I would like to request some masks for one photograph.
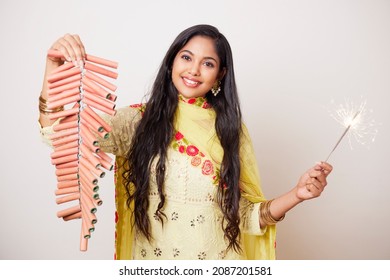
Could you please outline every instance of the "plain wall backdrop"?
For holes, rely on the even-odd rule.
[[[390,0],[337,0],[211,1],[207,0],[189,1],[170,0],[160,1],[73,1],[42,1],[0,0],[0,73],[2,102],[0,112],[1,127],[0,226],[0,259],[112,259],[114,252],[114,190],[112,172],[100,181],[103,204],[97,211],[98,223],[85,253],[79,252],[80,221],[64,222],[56,217],[56,212],[64,207],[55,204],[56,178],[49,157],[51,150],[41,142],[38,127],[38,97],[41,89],[46,51],[56,39],[68,32],[80,34],[88,53],[119,62],[118,92],[118,107],[141,102],[152,82],[165,53],[175,37],[187,27],[202,23],[215,25],[228,38],[233,50],[237,82],[245,121],[252,136],[259,165],[263,191],[269,199],[290,190],[304,171],[320,160],[324,160],[343,132],[343,127],[330,117],[329,111],[347,99],[357,103],[366,100],[371,115],[379,124],[376,142],[363,146],[352,140],[352,150],[345,138],[330,159],[335,169],[329,180],[328,186],[320,198],[303,203],[287,214],[285,220],[278,225],[277,254],[279,259],[390,259],[390,189],[389,185],[390,131]]]

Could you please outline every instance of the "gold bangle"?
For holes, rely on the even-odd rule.
[[[45,109],[39,108],[40,113],[47,115],[47,114],[59,112],[64,110],[64,107],[58,107],[52,110]]]
[[[43,95],[40,95],[39,98],[40,103],[46,104],[47,102],[48,101],[41,96]]]
[[[47,100],[45,99],[40,95],[39,98],[39,109],[40,113],[46,115],[57,112],[62,111],[64,110],[64,106],[57,107],[52,109],[48,109],[47,104]]]
[[[270,206],[272,202],[275,199],[273,199],[261,203],[259,211],[260,213],[260,217],[264,224],[269,225],[273,225],[283,220],[285,216],[286,215],[284,215],[278,219],[273,218],[270,211]]]

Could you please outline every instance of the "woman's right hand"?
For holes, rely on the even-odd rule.
[[[42,89],[40,94],[42,99],[47,100],[48,98],[48,85],[47,78],[52,72],[55,69],[61,65],[66,61],[72,63],[76,66],[82,65],[86,55],[84,46],[80,38],[77,34],[66,34],[54,42],[49,49],[58,51],[63,55],[60,57],[46,56],[46,64],[43,82]],[[51,120],[47,115],[41,114],[39,120],[42,126],[49,126],[56,120]]]
[[[83,44],[78,34],[72,34],[74,35],[68,33],[56,40],[50,48],[50,49],[58,51],[62,53],[63,57],[61,58],[57,57],[47,56],[47,62],[53,66],[57,67],[63,64],[64,61],[73,62],[76,66],[81,64],[85,57],[85,49]]]

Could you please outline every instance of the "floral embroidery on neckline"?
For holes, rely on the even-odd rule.
[[[192,166],[202,168],[202,174],[207,176],[211,176],[213,180],[213,184],[218,187],[220,179],[220,171],[218,167],[214,167],[214,165],[211,160],[206,157],[196,146],[192,144],[177,130],[171,144],[172,148],[177,151],[184,155],[188,155]],[[185,99],[183,96],[179,95],[179,100],[186,103],[206,109],[211,108],[211,104],[207,103],[206,98],[200,97],[189,99]],[[146,104],[134,104],[129,106],[139,110],[142,115],[144,114]]]
[[[220,173],[218,168],[215,168],[211,160],[207,159],[207,157],[194,145],[189,142],[181,133],[177,131],[175,135],[171,145],[173,149],[184,155],[189,156],[190,160],[192,166],[201,168],[203,175],[210,176],[212,177],[214,185],[218,186],[220,178]]]
[[[207,102],[206,98],[202,97],[191,98],[189,99],[186,98],[181,95],[177,95],[179,96],[179,101],[181,101],[185,103],[189,104],[202,108],[207,109],[211,108],[211,105]]]

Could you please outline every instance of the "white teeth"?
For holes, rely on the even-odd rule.
[[[185,82],[192,85],[196,85],[200,83],[198,82],[197,82],[184,78]]]

